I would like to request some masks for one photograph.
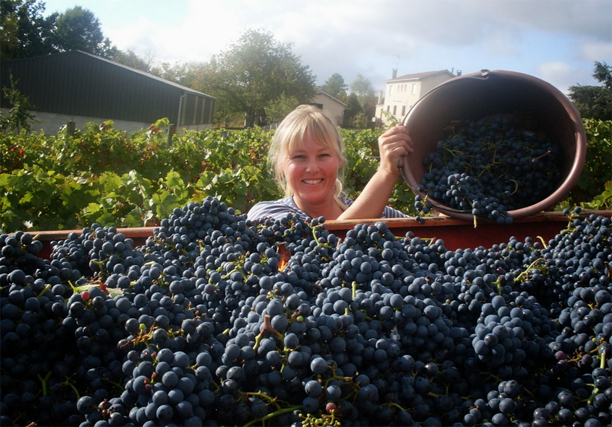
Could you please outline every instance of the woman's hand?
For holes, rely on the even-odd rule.
[[[378,140],[380,155],[380,163],[377,171],[367,184],[359,196],[349,208],[340,215],[337,219],[350,219],[379,218],[388,202],[400,173],[399,167],[402,163],[402,157],[407,155],[413,152],[413,143],[409,135],[406,127],[402,125],[398,125],[390,129],[380,136]]]
[[[380,161],[379,170],[383,171],[393,176],[398,177],[400,173],[399,168],[403,161],[403,157],[413,151],[413,143],[409,135],[406,126],[399,124],[389,129],[379,137],[378,141],[380,156]]]

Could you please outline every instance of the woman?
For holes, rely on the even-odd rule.
[[[381,161],[378,169],[355,201],[351,200],[343,195],[340,173],[346,162],[343,144],[337,128],[321,109],[308,105],[302,105],[297,108],[284,119],[275,132],[269,152],[268,161],[274,171],[276,180],[285,192],[286,197],[276,201],[266,201],[256,204],[248,213],[248,219],[254,220],[267,218],[280,219],[286,217],[288,213],[293,213],[304,219],[324,217],[328,220],[405,217],[402,212],[390,208],[387,204],[400,173],[399,168],[402,157],[412,152],[412,144],[406,128],[402,125],[395,126],[381,135],[378,141]]]

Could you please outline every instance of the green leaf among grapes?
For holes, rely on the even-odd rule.
[[[101,209],[100,204],[91,202],[93,203],[89,203],[84,210],[85,213],[92,214],[99,212]]]
[[[71,285],[73,292],[77,293],[81,293],[90,290],[94,288],[100,288],[106,293],[113,298],[117,296],[123,295],[123,290],[116,288],[111,288],[107,286],[103,283],[88,283],[81,285],[77,286]]]

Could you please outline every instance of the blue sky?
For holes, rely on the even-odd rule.
[[[79,6],[91,10],[99,20],[105,36],[121,49],[129,49],[155,63],[208,62],[211,56],[227,49],[247,29],[270,31],[278,42],[290,43],[293,52],[311,69],[321,85],[334,73],[339,73],[348,85],[359,74],[368,78],[376,90],[383,90],[395,67],[400,75],[445,69],[466,74],[484,69],[516,71],[539,77],[566,93],[568,86],[600,84],[592,78],[595,60],[612,65],[612,0],[288,0],[43,0],[46,6],[45,15]]]

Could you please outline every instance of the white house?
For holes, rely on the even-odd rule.
[[[393,79],[387,80],[386,85],[385,94],[380,93],[376,109],[376,120],[378,124],[386,124],[388,120],[387,116],[383,112],[384,110],[401,122],[412,106],[422,97],[428,92],[440,84],[456,76],[447,70],[425,72],[405,75],[397,77],[397,70],[393,69]],[[456,75],[462,75],[459,70]]]

